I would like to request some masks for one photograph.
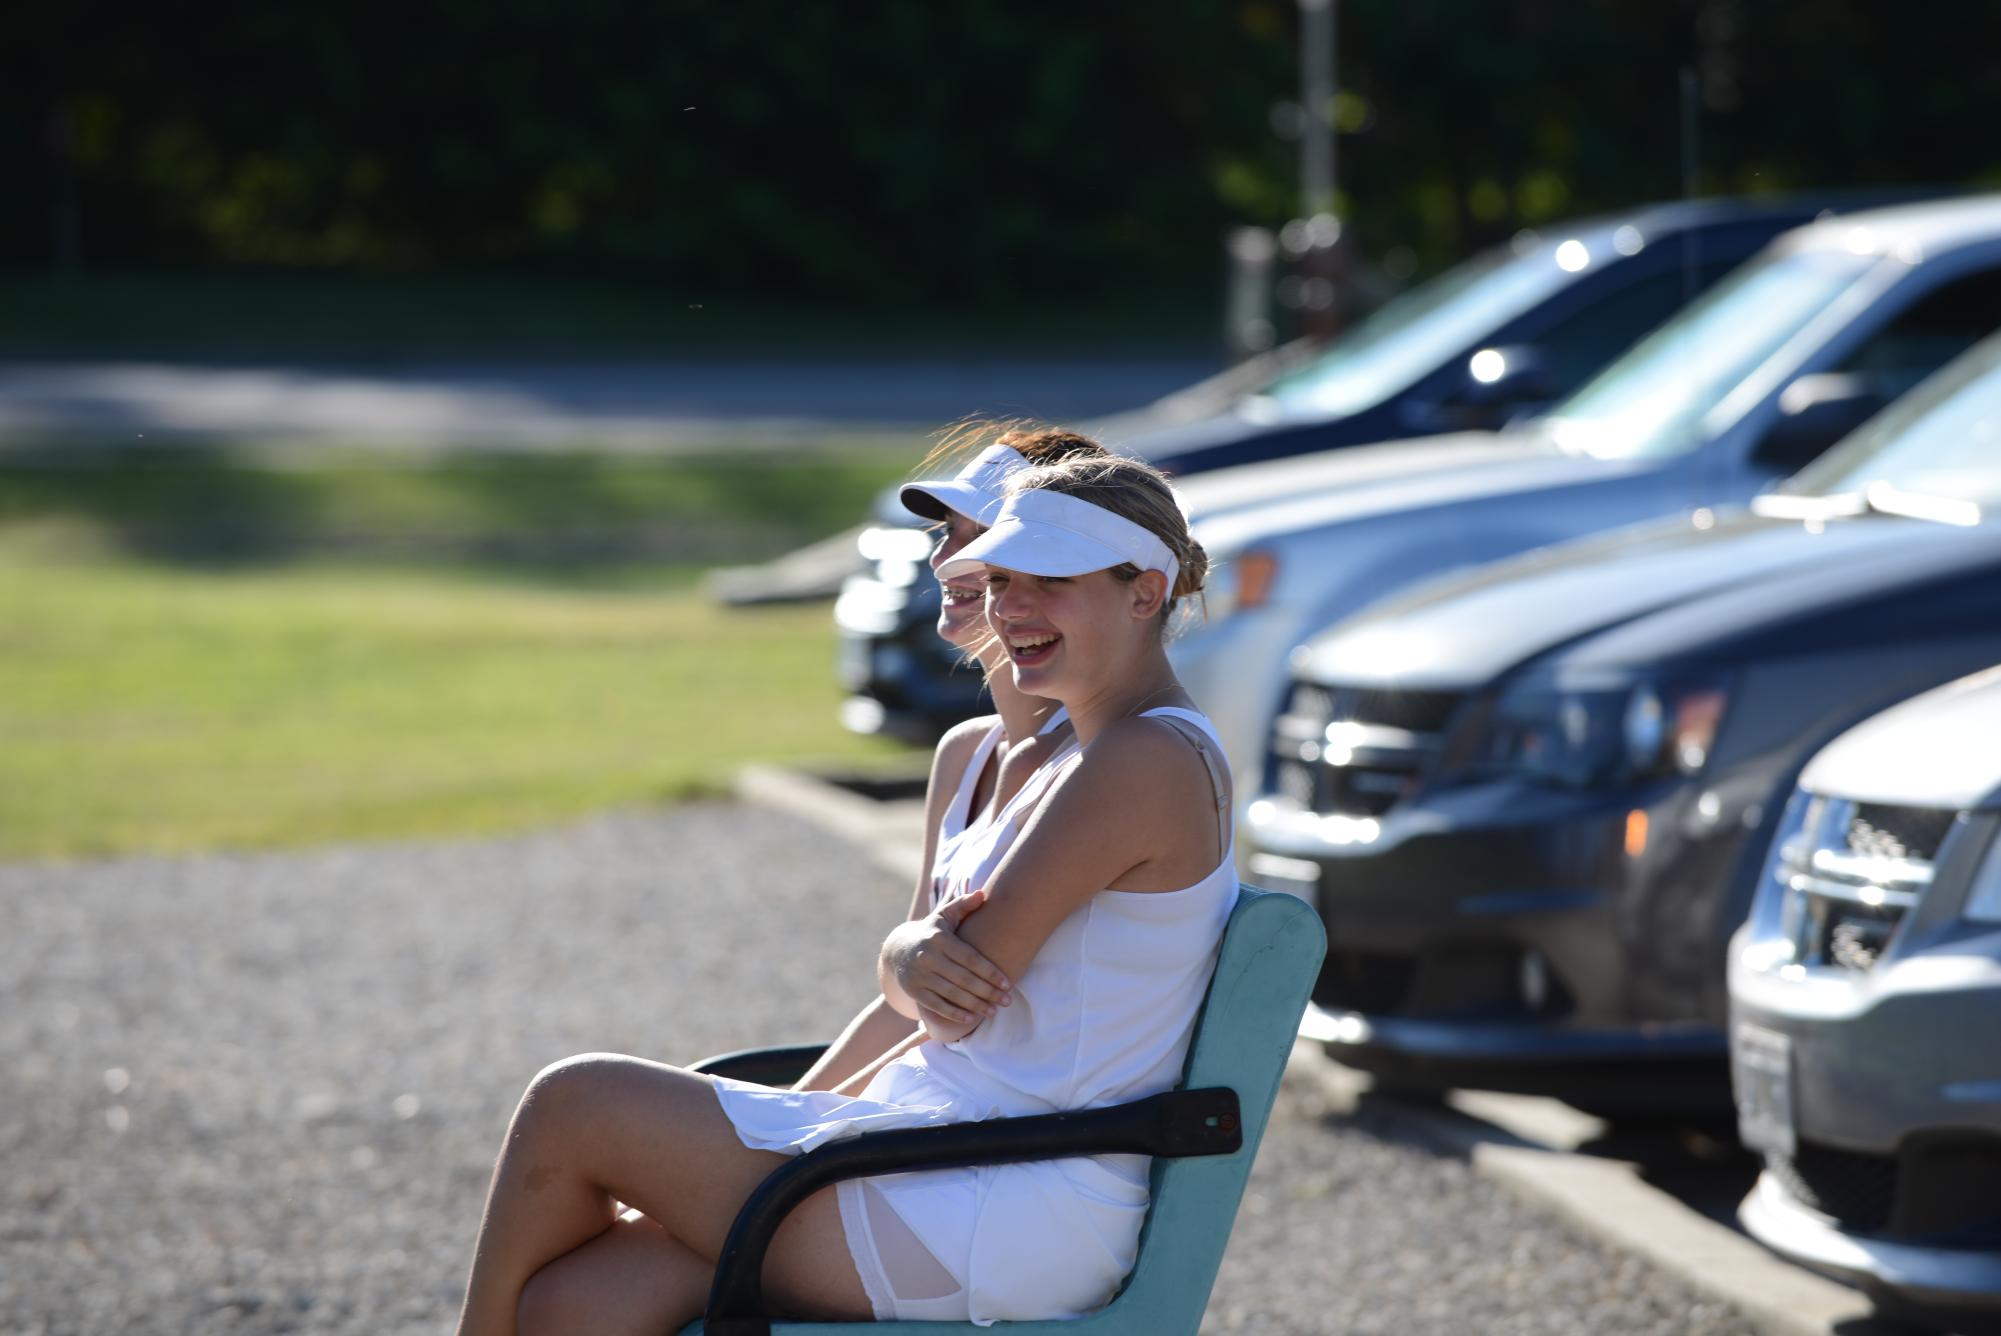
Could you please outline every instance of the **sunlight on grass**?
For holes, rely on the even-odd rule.
[[[19,546],[30,529],[41,532],[43,551],[67,537],[69,550],[115,550],[167,561],[267,561],[313,557],[598,565],[638,561],[703,564],[760,559],[860,522],[882,487],[905,474],[927,447],[922,438],[829,439],[809,450],[779,450],[753,441],[721,442],[699,452],[652,454],[556,448],[508,453],[404,451],[353,446],[183,445],[157,452],[78,442],[0,452],[0,545]]]
[[[0,858],[291,844],[421,834],[501,831],[621,804],[657,802],[722,788],[743,761],[882,756],[889,748],[845,734],[837,724],[832,631],[825,604],[737,612],[714,607],[692,587],[692,570],[571,589],[485,572],[461,574],[324,564],[217,571],[148,565],[112,556],[56,562],[0,547]]]

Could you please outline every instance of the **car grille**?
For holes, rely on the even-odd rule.
[[[1296,682],[1274,727],[1267,776],[1267,791],[1300,810],[1355,817],[1377,817],[1389,811],[1413,790],[1422,771],[1441,746],[1444,732],[1463,697],[1459,692],[1409,691]]]
[[[1866,804],[1821,797],[1812,800],[1799,834],[1779,850],[1774,871],[1783,886],[1783,931],[1791,943],[1793,962],[1865,972],[1877,964],[1901,921],[1932,880],[1933,860],[1958,816],[1953,810]]]
[[[1846,1229],[1862,1232],[1880,1231],[1888,1225],[1897,1190],[1899,1166],[1895,1157],[1842,1150],[1801,1140],[1792,1155],[1767,1152],[1766,1168],[1786,1191],[1804,1205],[1827,1216]]]
[[[1848,823],[1848,845],[1855,852],[1884,858],[1932,861],[1958,814],[1948,809],[1919,808],[1860,803],[1856,804]]]

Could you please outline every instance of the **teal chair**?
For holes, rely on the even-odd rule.
[[[744,1204],[724,1245],[705,1318],[684,1328],[680,1336],[805,1336],[895,1328],[900,1336],[965,1336],[981,1330],[1090,1336],[1192,1336],[1199,1326],[1326,942],[1318,915],[1298,898],[1246,888],[1230,919],[1180,1083],[1175,1090],[1111,1108],[867,1134],[824,1145],[775,1170]],[[1105,1308],[1077,1320],[999,1323],[989,1330],[955,1322],[841,1323],[772,1320],[764,1314],[760,1275],[771,1235],[785,1215],[813,1192],[843,1179],[925,1168],[1035,1160],[1107,1153],[1151,1154],[1151,1201],[1135,1265],[1120,1293]],[[774,1084],[794,1081],[822,1050],[816,1045],[725,1054],[694,1069]]]

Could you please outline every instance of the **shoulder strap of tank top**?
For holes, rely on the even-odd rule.
[[[1225,768],[1220,760],[1220,743],[1206,719],[1199,713],[1182,708],[1169,706],[1144,711],[1140,717],[1159,717],[1184,736],[1193,745],[1204,764],[1210,779],[1218,824],[1219,847],[1226,859],[1232,846],[1232,813],[1225,780]]]
[[[971,807],[972,782],[979,770],[972,767],[961,787],[966,811],[961,826],[971,826],[974,814]],[[1037,736],[1047,735],[1070,721],[1066,707],[1060,707],[1037,729]],[[976,767],[984,767],[987,758],[994,752],[1001,730],[1001,724],[997,723],[982,744],[982,750],[976,760]],[[1067,748],[1075,745],[1074,740],[1059,748],[1054,756],[1044,761],[1023,785],[1023,789],[1035,786],[1037,776],[1049,769],[1052,761],[1064,759]],[[1015,805],[1011,799],[994,810],[992,819],[1001,820]]]
[[[972,819],[972,800],[978,779],[992,756],[1003,733],[1003,726],[998,718],[980,741],[962,774],[953,798],[942,818],[942,823],[948,827],[955,825],[962,828],[970,824]]]
[[[1029,776],[1015,793],[993,816],[996,825],[1013,820],[1036,805],[1047,790],[1064,771],[1078,760],[1082,753],[1081,745],[1073,735],[1059,746],[1053,755],[1043,761]]]

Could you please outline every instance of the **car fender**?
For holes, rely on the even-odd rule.
[[[1562,528],[1483,530],[1441,542],[1429,541],[1437,527],[1426,526],[1414,533],[1411,525],[1375,524],[1348,526],[1338,542],[1319,541],[1313,558],[1317,569],[1339,568],[1333,582],[1299,609],[1282,610],[1291,622],[1285,637],[1295,649],[1333,624],[1415,583],[1568,539],[1571,535]],[[1228,738],[1243,775],[1260,774],[1271,724],[1281,708],[1290,678],[1287,654],[1282,650],[1265,663],[1254,680],[1247,673],[1239,689],[1263,693],[1237,731],[1241,736]],[[1289,556],[1279,544],[1281,567]]]
[[[1303,622],[1301,645],[1342,620],[1426,580],[1439,578],[1547,546],[1573,540],[1578,534],[1553,527],[1462,531],[1446,541],[1432,541],[1433,533],[1402,536],[1391,544],[1371,544],[1367,557],[1353,564],[1334,585],[1315,600]]]

